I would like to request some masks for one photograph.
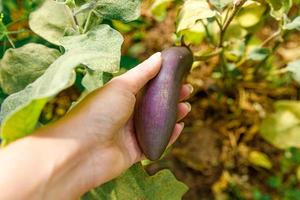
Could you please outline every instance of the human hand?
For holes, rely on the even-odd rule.
[[[115,78],[103,87],[95,91],[90,95],[73,110],[70,112],[70,116],[81,126],[86,137],[85,141],[93,141],[95,148],[91,150],[89,158],[85,163],[85,168],[81,171],[91,173],[91,188],[118,176],[132,165],[144,158],[143,154],[138,145],[135,134],[133,119],[133,115],[137,94],[145,85],[149,81],[159,72],[161,64],[161,54],[157,53],[135,68],[120,76]],[[185,117],[191,109],[190,103],[179,103],[178,108],[179,112],[177,117],[178,121]],[[172,138],[171,136],[170,144],[174,143],[184,127],[184,123],[177,123],[174,128]],[[181,90],[180,101],[184,100],[189,96],[193,88],[189,85],[183,85]]]
[[[85,98],[60,120],[38,130],[33,134],[12,143],[5,148],[0,149],[0,188],[2,188],[0,199],[75,199],[91,189],[104,183],[118,176],[132,165],[144,158],[143,154],[137,143],[134,129],[133,116],[137,93],[159,72],[161,64],[160,53],[154,55],[140,65],[124,74],[113,79],[103,87],[93,92]],[[178,121],[185,117],[192,107],[186,103],[178,103]],[[185,100],[192,91],[192,87],[188,85],[183,85],[180,94],[180,101]],[[176,123],[170,143],[174,142],[183,129],[183,123]]]

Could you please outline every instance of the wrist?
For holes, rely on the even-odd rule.
[[[83,194],[88,186],[88,181],[89,181],[82,170],[82,167],[94,146],[94,142],[87,137],[85,137],[85,132],[72,120],[66,118],[58,122],[42,129],[33,137],[36,139],[38,144],[42,144],[44,145],[38,149],[45,148],[47,152],[49,151],[49,157],[47,160],[47,173],[43,187],[43,193],[44,195],[42,199],[74,199]],[[43,152],[41,156],[48,154]]]

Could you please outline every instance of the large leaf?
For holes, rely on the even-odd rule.
[[[128,22],[134,20],[138,18],[140,14],[140,5],[142,0],[93,0],[89,0],[86,4],[82,5],[77,12],[88,11],[93,10],[97,12],[100,18],[105,19],[109,19],[109,20],[113,19],[120,20],[126,22]]]
[[[30,14],[29,23],[30,27],[34,32],[53,44],[60,45],[60,40],[65,34],[65,30],[75,27],[74,19],[73,19],[71,10],[67,6],[63,4],[58,3],[53,0],[45,0],[41,7],[34,12]]]
[[[261,134],[263,138],[278,148],[284,149],[294,147],[300,148],[300,102],[296,101],[280,101],[275,103],[275,110],[276,112],[268,116],[263,122],[260,129]]]
[[[288,30],[292,30],[296,29],[300,31],[300,16],[299,16],[295,18],[292,22],[285,24],[283,28]]]
[[[179,19],[177,28],[177,32],[179,32],[183,30],[192,28],[196,23],[198,20],[210,18],[215,16],[216,12],[212,10],[206,0],[186,0],[179,14]]]
[[[295,60],[297,61],[290,62],[287,67],[287,70],[292,73],[294,79],[299,83],[300,83],[300,60]]]
[[[45,72],[42,76],[23,90],[8,97],[2,105],[1,114],[0,116],[2,120],[1,131],[1,137],[4,141],[4,145],[28,134],[32,133],[38,121],[39,116],[43,107],[49,98],[51,98],[64,89],[72,85],[75,80],[75,75],[74,68],[81,64],[85,65],[91,69],[99,70],[109,72],[113,72],[118,69],[120,60],[120,52],[122,41],[122,36],[107,25],[99,25],[85,35],[77,36],[70,36],[65,38],[61,43],[65,45],[66,53],[57,59]]]
[[[4,56],[0,63],[0,81],[2,89],[5,93],[10,94],[17,92],[25,88],[26,86],[34,81],[43,74],[50,64],[52,64],[60,55],[59,51],[47,47],[43,45],[32,43],[30,43],[20,48],[14,49],[10,49],[6,51]]]
[[[183,195],[187,191],[187,187],[182,183],[176,180],[173,174],[168,170],[163,170],[159,172],[153,176],[148,175],[140,164],[136,164],[121,176],[114,180],[98,188],[93,190],[85,195],[82,199],[85,200],[139,200],[143,199],[148,200],[181,200]]]
[[[259,3],[260,2],[250,0],[245,3],[242,8],[239,12],[237,16],[237,19],[239,23],[242,27],[247,27],[245,28],[251,27],[257,24],[261,21],[263,15],[266,8],[263,4]]]

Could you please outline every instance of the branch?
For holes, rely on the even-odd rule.
[[[281,35],[281,30],[282,29],[278,30],[275,32],[270,36],[266,39],[265,39],[261,45],[261,47],[265,47],[269,42]]]
[[[230,24],[234,18],[235,16],[239,11],[244,4],[247,0],[240,0],[239,2],[234,4],[233,10],[227,21],[225,22],[222,28],[220,35],[219,47],[223,47],[224,37],[225,34]]]
[[[7,38],[10,44],[13,48],[16,48],[12,40],[9,36],[9,35],[6,34],[6,38]]]

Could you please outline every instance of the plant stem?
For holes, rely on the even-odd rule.
[[[9,36],[7,34],[6,36],[7,38],[12,47],[15,48],[15,46],[13,42]]]
[[[207,37],[208,41],[209,42],[213,44],[213,40],[212,36],[209,31],[207,25],[203,22],[205,21],[201,20],[200,21],[202,24],[205,30],[205,33]]]
[[[223,47],[225,32],[226,34],[227,29],[237,13],[247,0],[241,0],[238,5],[234,5],[232,12],[227,21],[225,21],[223,26],[222,27],[220,35],[219,47]]]
[[[79,24],[76,16],[74,16],[74,20],[75,24],[79,27]]]
[[[23,29],[16,31],[10,31],[6,33],[8,34],[17,34],[25,32],[29,32],[29,30]]]
[[[87,32],[91,17],[91,16],[93,12],[94,11],[90,11],[86,20],[84,27],[83,33],[86,33]]]
[[[265,47],[269,42],[281,35],[281,31],[282,33],[281,29],[279,30],[278,30],[262,42],[261,47]]]
[[[216,17],[215,19],[217,23],[220,30],[222,31],[223,27],[222,26],[222,22],[221,21],[223,20],[220,20]]]
[[[221,22],[223,23],[226,22],[228,20],[230,9],[231,11],[231,6],[227,8],[226,14],[224,19],[225,20]]]

